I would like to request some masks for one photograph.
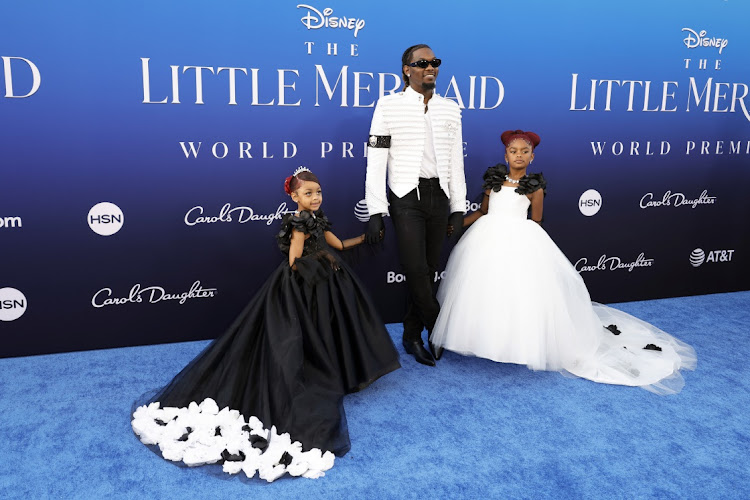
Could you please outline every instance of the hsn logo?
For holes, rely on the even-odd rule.
[[[586,216],[593,216],[602,208],[602,198],[599,192],[593,189],[589,189],[583,193],[579,199],[579,209],[582,214]]]
[[[0,288],[0,321],[12,321],[17,319],[23,315],[27,308],[27,300],[23,293],[14,288],[6,287],[4,288]]]
[[[107,202],[101,202],[92,207],[89,212],[87,217],[87,221],[91,229],[97,234],[105,236],[109,236],[118,232],[122,227],[124,223],[124,215],[120,208],[115,204]]]

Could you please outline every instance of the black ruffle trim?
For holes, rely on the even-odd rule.
[[[281,228],[277,236],[277,242],[280,249],[283,253],[288,255],[291,241],[292,230],[295,229],[311,236],[310,240],[318,241],[325,241],[324,233],[330,229],[332,225],[321,209],[314,212],[306,211],[302,211],[299,215],[293,214],[286,214],[283,218],[281,224]]]
[[[483,190],[491,189],[496,192],[500,191],[508,174],[507,166],[503,164],[499,164],[488,168],[484,174],[483,177],[484,182],[482,186]]]
[[[483,190],[491,189],[497,193],[502,188],[508,174],[508,169],[506,165],[502,164],[498,164],[487,169],[483,176]],[[528,195],[541,188],[546,196],[546,188],[547,184],[541,172],[524,175],[520,180],[515,192],[522,195]]]
[[[525,195],[530,194],[540,189],[543,190],[544,195],[546,195],[546,181],[544,178],[542,172],[538,173],[534,173],[523,176],[519,181],[519,186],[515,190],[517,193]]]

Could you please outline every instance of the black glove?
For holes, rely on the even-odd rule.
[[[384,237],[384,231],[383,214],[375,214],[371,215],[368,224],[367,231],[365,237],[365,242],[368,244],[375,244],[381,241]]]
[[[449,238],[450,243],[453,244],[457,243],[460,237],[463,232],[463,213],[459,212],[454,212],[449,216],[447,230],[447,234]]]

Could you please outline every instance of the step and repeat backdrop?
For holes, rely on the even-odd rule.
[[[750,5],[736,0],[594,2],[512,1],[410,3],[398,1],[363,2],[336,0],[284,1],[149,2],[132,0],[109,2],[55,1],[23,2],[3,6],[0,49],[0,357],[213,338],[223,331],[282,259],[274,241],[282,215],[295,207],[283,191],[283,179],[302,164],[319,175],[325,195],[324,208],[341,238],[363,233],[368,216],[363,198],[368,132],[374,105],[380,96],[402,90],[400,55],[411,44],[428,43],[443,61],[436,90],[462,107],[468,210],[476,210],[484,169],[503,160],[499,134],[506,129],[533,130],[543,138],[531,171],[543,171],[548,181],[544,226],[584,278],[595,301],[613,302],[750,289],[750,197],[750,35],[746,26]],[[386,323],[401,320],[407,290],[397,258],[393,230],[386,218],[386,238],[381,250],[358,252],[353,266],[371,291]],[[497,255],[497,266],[535,265],[522,255]]]

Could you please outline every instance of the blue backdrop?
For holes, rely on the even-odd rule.
[[[409,44],[429,43],[442,61],[437,90],[462,106],[469,199],[479,195],[483,170],[503,159],[498,134],[507,129],[533,130],[543,137],[532,170],[543,171],[549,183],[544,226],[585,279],[594,300],[608,302],[749,289],[750,202],[742,190],[749,180],[750,140],[750,38],[745,25],[750,5],[734,0],[597,2],[432,2],[431,7],[392,1],[364,2],[328,0],[324,2],[26,2],[3,7],[3,29],[0,33],[0,257],[0,357],[207,338],[220,334],[281,259],[274,240],[281,214],[292,207],[282,188],[283,179],[301,164],[310,168],[322,179],[326,210],[339,237],[362,233],[366,142],[374,103],[381,95],[400,89],[400,55]],[[355,267],[372,292],[386,322],[400,321],[406,294],[389,225],[384,248],[374,256],[362,251]],[[518,265],[524,256],[498,255],[496,265]]]

